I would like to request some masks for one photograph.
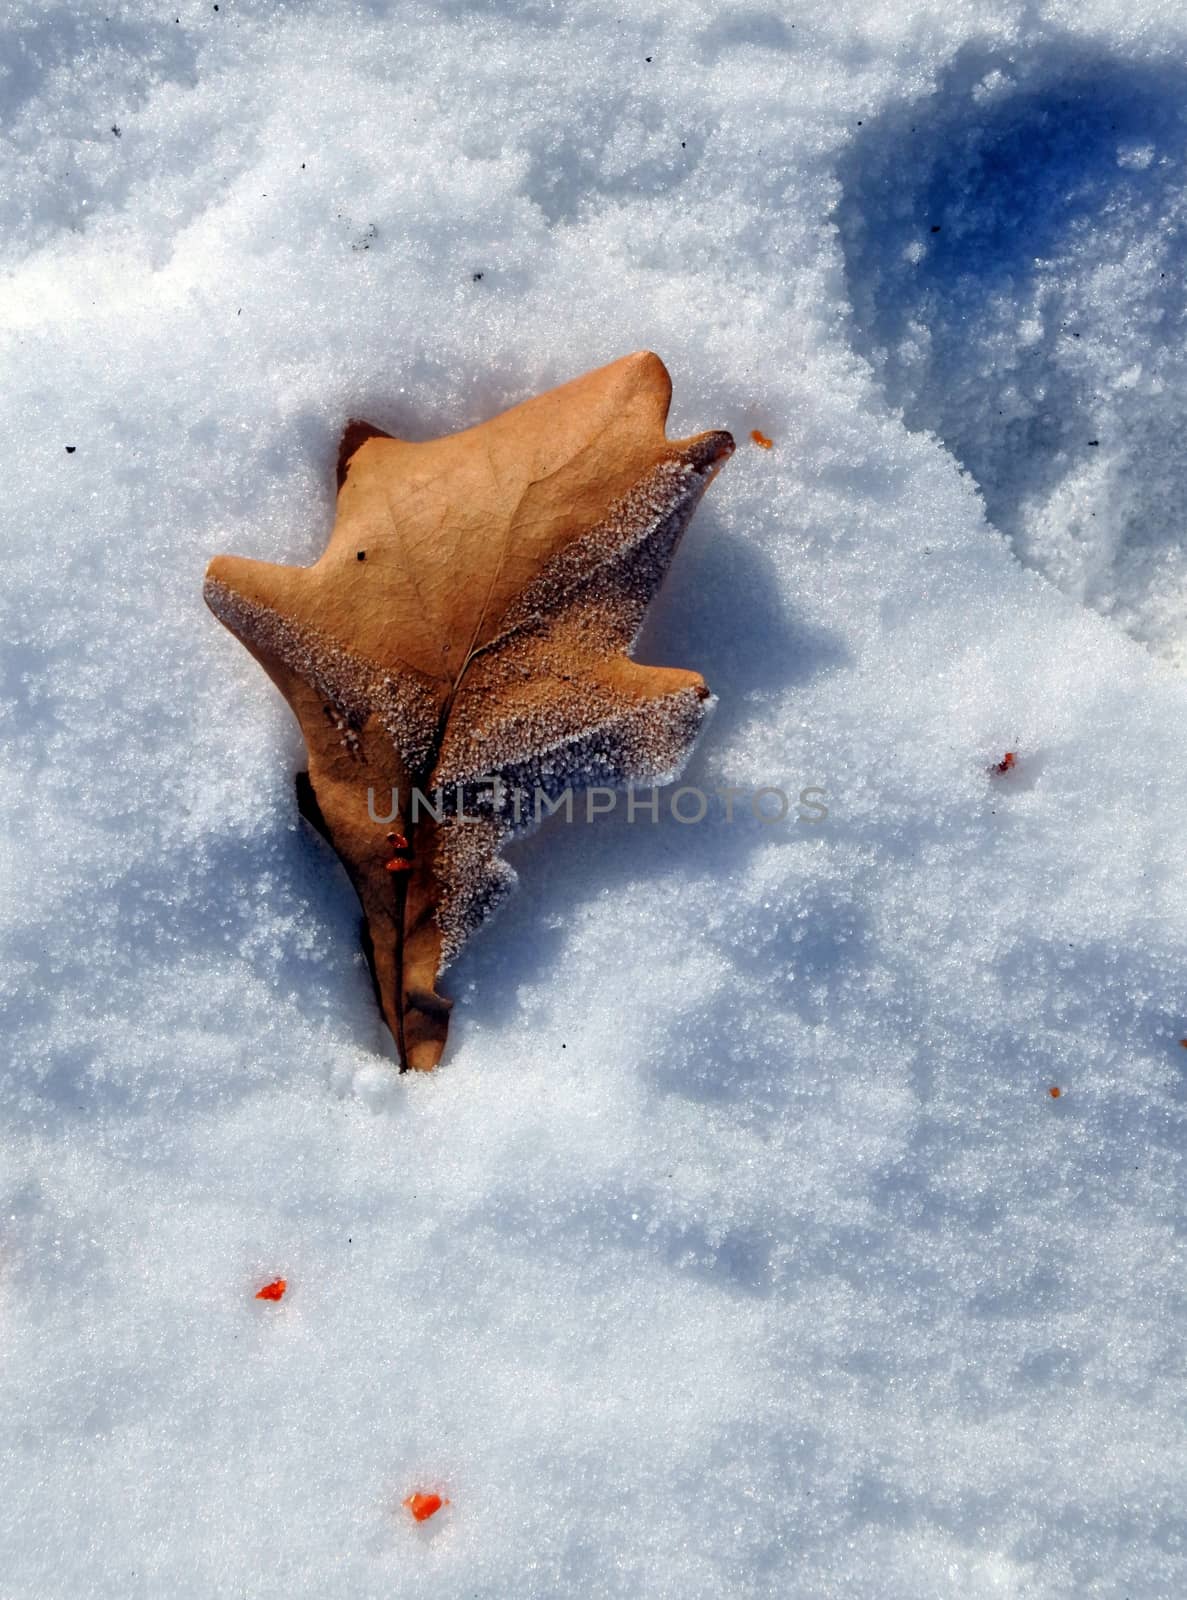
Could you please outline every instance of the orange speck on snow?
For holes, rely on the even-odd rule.
[[[768,450],[773,449],[773,441],[759,430],[753,429],[750,435],[752,442],[761,448]]]
[[[1048,1092],[1051,1098],[1058,1099],[1062,1093],[1060,1086],[1051,1086]]]
[[[1180,1046],[1187,1049],[1187,1038],[1181,1038],[1179,1041]]]
[[[284,1278],[279,1278],[264,1286],[258,1291],[255,1298],[272,1301],[279,1301],[283,1296],[286,1290],[287,1282]]]
[[[451,1503],[434,1493],[414,1492],[402,1502],[417,1522],[422,1522],[432,1517],[442,1506]]]
[[[1000,762],[994,764],[990,769],[992,774],[1003,775],[1013,769],[1016,764],[1016,754],[1012,751],[1007,751]]]

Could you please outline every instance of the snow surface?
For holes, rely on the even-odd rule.
[[[3,966],[7,1066],[0,1080],[0,1596],[556,1597],[1170,1597],[1187,1590],[1183,1149],[1187,1118],[1187,556],[1185,552],[1187,13],[1154,0],[936,0],[928,4],[384,4],[8,0],[3,19],[4,623]],[[330,528],[335,441],[348,414],[414,438],[446,432],[637,347],[658,350],[674,375],[673,435],[724,425],[743,442],[696,517],[644,637],[641,658],[700,669],[721,701],[685,782],[825,788],[826,822],[551,825],[512,853],[522,889],[451,975],[458,1003],[447,1061],[431,1079],[395,1077],[357,944],[357,909],[339,867],[294,811],[299,739],[279,696],[201,604],[201,572],[216,551],[308,562]],[[416,1488],[452,1502],[421,1527],[399,1505]],[[252,1298],[283,1274],[283,1302]]]

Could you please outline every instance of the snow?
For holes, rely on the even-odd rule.
[[[1160,1597],[1184,1588],[1182,1157],[1187,1089],[1187,870],[1184,246],[1187,19],[1153,0],[858,6],[522,4],[135,4],[10,0],[3,35],[4,436],[8,447],[0,918],[7,1069],[0,1079],[0,1588],[5,1596],[601,1596]],[[551,824],[511,851],[520,891],[456,965],[450,1051],[432,1078],[396,1078],[371,996],[350,888],[293,803],[300,742],[280,697],[200,601],[213,553],[311,561],[330,529],[336,437],[349,414],[411,438],[433,437],[636,348],[658,350],[675,381],[671,435],[728,426],[741,443],[696,515],[643,636],[639,659],[700,670],[719,699],[684,783],[826,791],[824,822],[726,820]],[[419,1527],[400,1504],[416,1489],[451,1501]]]

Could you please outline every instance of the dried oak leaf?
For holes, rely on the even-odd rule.
[[[204,596],[215,615],[245,644],[284,694],[300,723],[308,749],[306,808],[341,857],[364,907],[376,991],[403,1068],[432,1069],[444,1049],[450,1003],[436,992],[438,975],[516,880],[499,849],[531,824],[534,805],[514,801],[515,791],[555,798],[569,788],[667,782],[679,772],[708,709],[709,691],[695,672],[637,665],[628,654],[697,500],[734,445],[729,433],[714,431],[673,443],[664,436],[671,381],[657,356],[638,352],[453,436],[412,444],[357,421],[346,428],[340,453],[337,517],[325,554],[309,569],[220,556],[208,566]],[[414,788],[433,799],[441,818],[413,805]]]

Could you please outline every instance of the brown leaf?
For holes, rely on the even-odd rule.
[[[679,771],[706,713],[709,690],[692,671],[639,666],[628,657],[644,616],[700,495],[734,445],[724,431],[671,442],[663,434],[672,386],[658,357],[639,352],[463,432],[421,444],[394,439],[362,422],[348,425],[341,447],[337,519],[325,553],[308,569],[220,556],[208,568],[204,593],[209,606],[266,669],[297,715],[309,750],[309,812],[341,857],[364,907],[377,991],[403,1067],[432,1068],[444,1047],[450,1003],[435,990],[439,973],[515,881],[499,849],[531,823],[534,788],[554,798],[567,788],[665,782]],[[440,820],[413,805],[413,788],[439,799]],[[400,805],[391,823],[375,823],[369,810],[386,817],[394,788]],[[516,817],[510,790],[529,796]],[[498,776],[507,791],[493,795],[486,780]]]

